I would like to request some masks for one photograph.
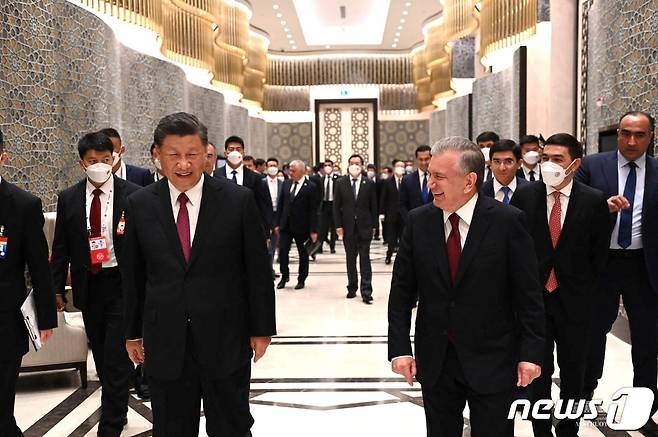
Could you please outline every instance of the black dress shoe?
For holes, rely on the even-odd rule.
[[[314,263],[316,260],[316,254],[312,254],[310,257],[310,258]]]
[[[280,281],[277,286],[277,289],[283,289],[285,287],[286,283],[288,280],[287,278],[283,277]]]
[[[390,263],[391,265],[391,258],[390,256],[386,256],[385,260],[385,264],[389,265]]]
[[[646,437],[658,437],[658,424],[655,424],[657,423],[653,421],[650,417],[646,424],[639,429],[638,430],[639,433]]]
[[[146,401],[150,400],[151,397],[149,388],[147,384],[141,384],[136,387],[136,393],[139,398]]]
[[[348,291],[347,296],[345,296],[349,299],[353,299],[352,298],[356,297],[356,291]]]
[[[296,290],[302,289],[306,286],[305,285],[304,281],[298,281],[298,282],[294,288]]]
[[[373,299],[372,296],[364,296],[362,299],[364,303],[369,305],[372,304]]]
[[[330,249],[330,253],[333,254],[337,253],[336,252],[336,250],[334,249]]]

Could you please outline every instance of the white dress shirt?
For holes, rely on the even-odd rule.
[[[126,165],[122,158],[121,161],[121,163],[119,168],[115,174],[118,178],[125,180],[126,180]]]
[[[228,163],[225,167],[226,171],[226,178],[232,181],[233,177],[233,171],[236,171],[236,174],[237,184],[243,186],[244,174],[244,166],[242,163],[238,168],[234,169],[229,166]]]
[[[303,176],[297,183],[297,185],[295,185],[295,181],[291,180],[292,183],[290,193],[292,198],[296,197],[304,183],[308,178],[307,176]]]
[[[107,262],[102,263],[102,268],[112,268],[118,265],[114,248],[113,239],[114,233],[113,222],[114,178],[110,177],[99,189],[103,192],[99,197],[100,201],[101,235],[105,236],[110,256]],[[93,198],[93,192],[96,188],[87,178],[86,187],[85,207],[86,213],[86,225],[88,230],[91,230],[90,219],[90,210]]]
[[[421,193],[422,193],[423,187],[423,179],[426,173],[420,169],[418,169],[419,181],[419,185]],[[429,176],[430,176],[427,172],[427,187],[429,193]]]
[[[635,161],[636,166],[636,188],[633,203],[631,244],[627,249],[643,249],[642,236],[642,212],[646,170],[646,153]],[[618,150],[617,154],[618,178],[618,194],[623,195],[627,179],[630,172],[629,162]],[[619,228],[621,213],[618,213],[615,225],[611,234],[610,249],[622,249],[618,242]]]
[[[497,201],[502,202],[504,198],[504,193],[502,189],[504,187],[494,176],[493,181],[493,186],[495,198]],[[511,200],[513,195],[517,188],[517,181],[515,176],[512,180],[507,186],[510,190],[509,199]]]
[[[331,175],[325,175],[323,178],[324,189],[323,194],[323,201],[327,201],[332,202],[333,200],[333,183],[334,183],[333,179]],[[325,194],[328,190],[328,197],[325,197]]]
[[[477,192],[470,200],[455,212],[459,217],[459,230],[462,250],[464,247],[473,217],[476,204],[479,196],[478,196]],[[451,213],[443,211],[445,238],[447,241],[452,230],[452,226],[449,220]]]
[[[530,181],[530,171],[534,171],[534,173],[535,181],[539,181],[541,177],[541,167],[538,163],[533,169],[528,168],[525,164],[526,163],[522,163],[521,168],[524,174],[527,181]]]
[[[185,192],[189,200],[186,205],[189,217],[190,231],[190,241],[192,246],[194,241],[195,233],[198,220],[201,203],[204,179],[206,177],[204,173],[197,184],[193,187]],[[169,190],[174,220],[176,222],[181,203],[178,202],[178,198],[181,193],[169,180],[168,182]]]
[[[272,203],[274,213],[275,212],[277,211],[278,187],[278,181],[277,177],[271,178],[273,177],[267,176],[267,183]]]
[[[573,180],[571,180],[568,185],[560,190],[561,223],[561,227],[563,227],[566,215],[573,186]],[[553,194],[556,190],[552,187],[547,185],[546,187],[547,195],[547,223],[550,223],[550,217],[552,209],[555,203],[555,198]]]

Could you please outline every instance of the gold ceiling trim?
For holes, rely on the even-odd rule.
[[[537,0],[482,0],[481,19],[481,54],[485,57],[498,50],[512,46],[523,41],[536,33],[537,13]]]
[[[443,0],[443,14],[446,37],[447,41],[455,41],[471,34],[478,28],[478,19],[476,9],[477,0]]]

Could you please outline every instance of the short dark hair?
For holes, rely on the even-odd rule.
[[[197,117],[192,114],[184,112],[177,112],[163,117],[159,122],[154,132],[154,141],[158,147],[162,146],[164,138],[169,135],[183,136],[194,135],[198,135],[201,139],[201,126],[202,126]]]
[[[225,141],[225,150],[227,149],[229,144],[232,143],[236,143],[240,144],[243,149],[245,148],[245,144],[242,138],[238,136],[229,136]]]
[[[330,163],[333,167],[334,163],[331,159],[326,158],[324,161],[325,166],[328,163]]]
[[[495,143],[490,149],[489,155],[492,160],[495,153],[504,152],[512,152],[514,155],[516,160],[519,161],[522,157],[521,149],[513,140],[507,139],[501,139]]]
[[[250,155],[246,155],[243,157],[243,161],[254,161],[254,157]]]
[[[266,164],[266,162],[265,160],[261,158],[258,158],[254,160],[255,167],[256,166],[261,166]]]
[[[114,128],[110,127],[99,130],[101,131],[98,132],[101,133],[105,135],[110,138],[117,138],[121,143],[121,138],[119,132]]]
[[[352,154],[348,159],[348,164],[351,159],[352,161],[352,158],[359,158],[362,166],[364,164],[364,160],[362,156],[359,154]]]
[[[369,169],[375,169],[376,171],[377,167],[373,164],[368,164],[367,167]]]
[[[655,120],[649,113],[642,111],[628,111],[620,117],[618,125],[622,123],[621,122],[625,117],[630,116],[643,116],[649,120],[650,126],[651,134],[654,134],[655,128]]]
[[[519,142],[519,146],[522,146],[526,144],[531,144],[535,143],[540,146],[540,141],[538,137],[534,135],[525,135],[520,138]]]
[[[405,162],[399,159],[394,159],[392,160],[392,164],[393,168],[398,162],[400,162],[404,163]]]
[[[476,143],[478,143],[490,141],[496,142],[500,140],[500,138],[498,134],[494,132],[490,131],[485,131],[478,135],[476,139]]]
[[[415,157],[417,157],[419,153],[424,152],[430,152],[431,154],[431,147],[428,145],[419,145],[415,150]]]
[[[78,142],[77,148],[80,158],[83,159],[87,152],[91,150],[101,151],[108,151],[111,155],[115,149],[110,139],[107,135],[100,132],[91,132],[82,136]]]
[[[573,136],[567,133],[559,133],[550,136],[545,142],[545,146],[552,145],[557,145],[567,147],[569,151],[570,157],[574,160],[583,157],[583,147],[581,143]]]
[[[393,172],[393,168],[389,166],[384,166],[382,170],[386,170],[387,172],[391,173]]]
[[[267,159],[267,162],[271,161],[275,161],[277,164],[277,165],[279,164],[279,160],[275,157],[271,157]]]

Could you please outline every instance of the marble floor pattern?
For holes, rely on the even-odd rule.
[[[252,430],[254,437],[361,436],[425,436],[425,426],[420,385],[409,386],[399,377],[391,372],[386,353],[387,303],[392,267],[384,263],[385,246],[374,240],[372,250],[374,301],[369,307],[358,298],[347,301],[344,250],[339,242],[335,256],[325,251],[310,267],[310,275],[303,291],[292,290],[297,280],[294,272],[287,288],[277,291],[277,311],[278,333],[265,357],[253,367],[251,391],[251,410],[256,422]],[[90,353],[88,360],[89,387],[81,389],[75,371],[58,371],[24,374],[19,379],[16,403],[16,418],[26,437],[96,436],[100,403],[100,389]],[[613,332],[609,335],[604,377],[594,397],[605,400],[619,388],[631,385],[632,375],[627,325],[620,316]],[[149,402],[143,402],[132,393],[129,404],[128,424],[121,436],[150,436],[152,415]],[[635,432],[610,431],[605,425],[583,422],[580,437],[611,436],[640,436]],[[532,436],[531,424],[516,417],[515,435],[521,437]],[[467,407],[465,411],[465,436],[470,436]],[[557,394],[559,380],[554,379],[553,394]],[[206,436],[203,416],[200,436]]]

